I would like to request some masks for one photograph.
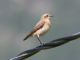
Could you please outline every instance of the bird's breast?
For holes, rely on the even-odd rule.
[[[37,35],[43,35],[49,30],[50,26],[51,25],[45,24],[44,25],[44,26],[40,29],[33,34],[35,35],[39,34]]]
[[[45,21],[45,22],[43,27],[36,31],[33,35],[34,36],[39,35],[43,35],[47,32],[48,32],[49,29],[51,25],[51,23],[49,19],[47,19],[43,21]]]

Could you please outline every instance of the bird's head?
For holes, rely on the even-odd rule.
[[[44,19],[49,18],[54,16],[49,15],[51,14],[46,13],[44,14],[43,14],[41,18]]]

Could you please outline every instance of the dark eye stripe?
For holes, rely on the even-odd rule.
[[[44,16],[47,17],[48,17],[48,15]]]

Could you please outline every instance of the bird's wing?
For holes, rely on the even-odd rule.
[[[39,21],[35,26],[33,29],[34,33],[35,32],[44,26],[45,22],[43,21]]]
[[[39,21],[33,29],[24,39],[25,40],[29,37],[35,32],[44,26],[45,22],[43,21]]]

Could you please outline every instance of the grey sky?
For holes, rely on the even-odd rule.
[[[46,12],[48,12],[53,15],[54,15],[54,18],[51,19],[52,24],[52,28],[51,29],[45,36],[41,37],[42,41],[45,42],[52,41],[50,40],[65,36],[70,35],[72,34],[80,31],[80,0],[0,0],[0,60],[9,60],[11,58],[15,56],[19,53],[23,51],[34,47],[40,44],[39,43],[36,39],[37,38],[32,38],[32,37],[27,40],[28,41],[23,42],[22,40],[26,35],[32,28],[35,23],[39,20],[41,15]],[[75,40],[77,41],[73,41],[62,46],[52,49],[44,51],[39,52],[39,53],[27,59],[28,60],[80,60],[80,39]]]

